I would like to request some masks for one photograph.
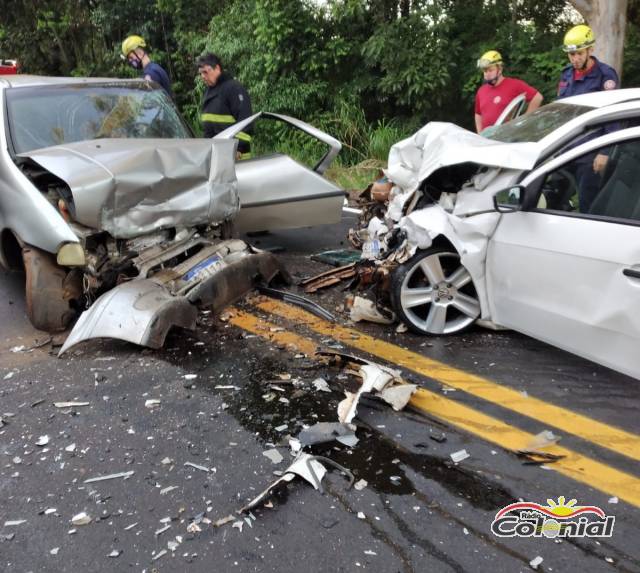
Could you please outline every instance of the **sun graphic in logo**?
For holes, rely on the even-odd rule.
[[[555,516],[562,517],[566,517],[575,514],[575,512],[581,508],[580,506],[576,506],[577,502],[577,499],[572,499],[565,503],[565,496],[559,496],[557,502],[552,499],[547,499],[548,506],[542,506]]]
[[[565,496],[559,496],[557,500],[547,499],[548,506],[543,505],[533,502],[519,502],[510,504],[499,511],[496,515],[496,519],[500,518],[504,515],[512,511],[531,510],[536,511],[551,518],[566,520],[588,513],[595,514],[603,518],[607,517],[602,509],[596,506],[579,506],[576,499],[571,499],[567,502]]]

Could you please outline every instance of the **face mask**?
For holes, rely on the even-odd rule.
[[[490,85],[495,86],[501,76],[501,73],[498,73],[495,78],[491,79],[483,79],[483,84],[487,84]]]
[[[142,65],[142,63],[140,59],[136,56],[136,58],[134,59],[129,59],[127,60],[129,65],[133,68],[137,70],[141,69]]]

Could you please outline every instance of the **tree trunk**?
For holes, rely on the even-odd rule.
[[[619,75],[621,75],[623,62],[623,51],[626,28],[628,0],[569,0],[591,27],[596,37],[595,54],[599,59],[615,68]]]

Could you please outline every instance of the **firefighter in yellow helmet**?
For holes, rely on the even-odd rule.
[[[503,60],[501,54],[495,50],[491,50],[484,53],[477,63],[478,68],[483,72],[483,84],[477,91],[475,101],[475,125],[478,133],[495,123],[501,114],[511,101],[520,94],[524,94],[528,105],[526,113],[532,112],[539,107],[543,99],[542,94],[536,89],[520,79],[503,76]]]
[[[619,85],[619,78],[614,68],[600,61],[593,56],[595,37],[590,27],[584,24],[580,24],[571,28],[564,36],[563,49],[567,54],[570,62],[562,71],[561,77],[558,87],[558,99],[562,98],[577,95],[605,90],[616,89]]]
[[[558,85],[558,99],[584,94],[619,88],[619,80],[618,75],[614,68],[598,60],[593,54],[596,39],[590,27],[584,24],[580,24],[567,31],[564,37],[563,50],[568,56],[570,63],[562,70],[560,81]],[[588,212],[601,187],[602,182],[601,177],[604,172],[608,162],[608,152],[605,148],[598,152],[584,155],[575,161],[575,175],[579,192],[579,208],[581,212]],[[591,134],[588,138],[594,138],[617,129],[616,124],[610,124]]]
[[[152,61],[149,55],[146,42],[140,35],[130,35],[122,43],[122,53],[121,57],[133,68],[140,71],[144,79],[156,82],[162,86],[168,95],[172,95],[170,79],[167,73],[162,66]]]

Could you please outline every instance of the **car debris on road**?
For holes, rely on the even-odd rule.
[[[92,483],[111,480],[116,479],[128,479],[135,473],[134,469],[129,471],[123,472],[90,478],[83,481],[83,483]]]

